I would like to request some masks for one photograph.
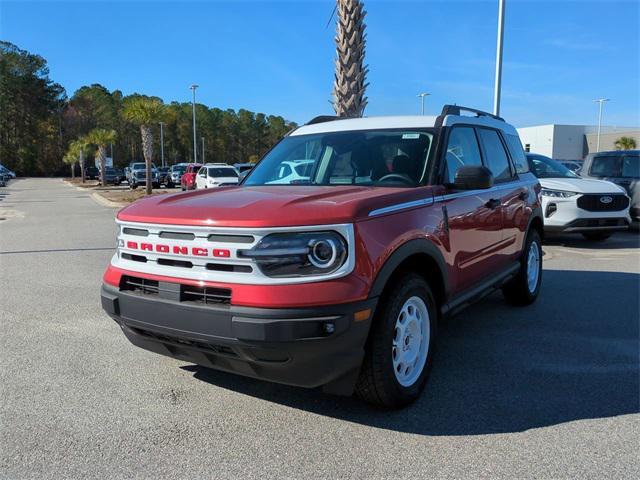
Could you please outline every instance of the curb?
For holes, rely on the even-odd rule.
[[[95,192],[91,194],[91,198],[97,203],[103,206],[113,208],[122,208],[128,205],[128,203],[119,202],[115,202],[107,199],[102,196],[99,193]]]

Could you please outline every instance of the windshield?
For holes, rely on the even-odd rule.
[[[184,172],[186,167],[184,166],[173,166],[172,169],[173,172],[176,173],[182,173]]]
[[[640,178],[640,155],[606,155],[604,156],[598,156],[594,158],[590,171],[590,175],[600,177],[611,177]]]
[[[208,176],[213,177],[238,177],[236,170],[231,168],[217,167],[208,167]]]
[[[146,164],[144,163],[136,163],[131,166],[132,171],[133,170],[142,170],[146,169]],[[156,168],[155,164],[151,163],[151,168],[155,170]]]
[[[580,178],[578,176],[563,165],[556,161],[540,155],[528,156],[528,161],[530,168],[537,178]]]
[[[246,179],[243,185],[358,185],[399,187],[397,186],[416,186],[424,178],[433,138],[433,132],[422,130],[381,130],[379,131],[360,131],[336,132],[286,137],[255,166]]]

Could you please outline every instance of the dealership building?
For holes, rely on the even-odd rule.
[[[598,127],[589,125],[570,125],[551,124],[519,128],[517,130],[523,145],[526,151],[541,154],[559,160],[582,160],[590,153],[596,152]],[[615,141],[623,136],[634,138],[640,149],[640,127],[620,127],[602,126],[600,137],[600,151],[615,150]]]

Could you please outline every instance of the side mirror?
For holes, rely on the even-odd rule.
[[[454,184],[456,189],[463,190],[487,189],[492,187],[494,182],[493,176],[490,170],[483,166],[471,166],[462,166],[456,171]]]

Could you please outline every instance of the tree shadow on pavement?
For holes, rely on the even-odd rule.
[[[308,390],[269,383],[194,366],[182,367],[194,372],[195,378],[217,386],[290,407],[379,428],[425,435],[472,435],[515,432],[578,420],[617,416],[640,411],[639,307],[638,298],[640,275],[627,273],[545,270],[542,294],[534,305],[522,308],[508,307],[497,293],[442,324],[434,365],[425,391],[417,402],[404,410],[387,412],[372,408],[354,398],[334,397],[317,390]]]

